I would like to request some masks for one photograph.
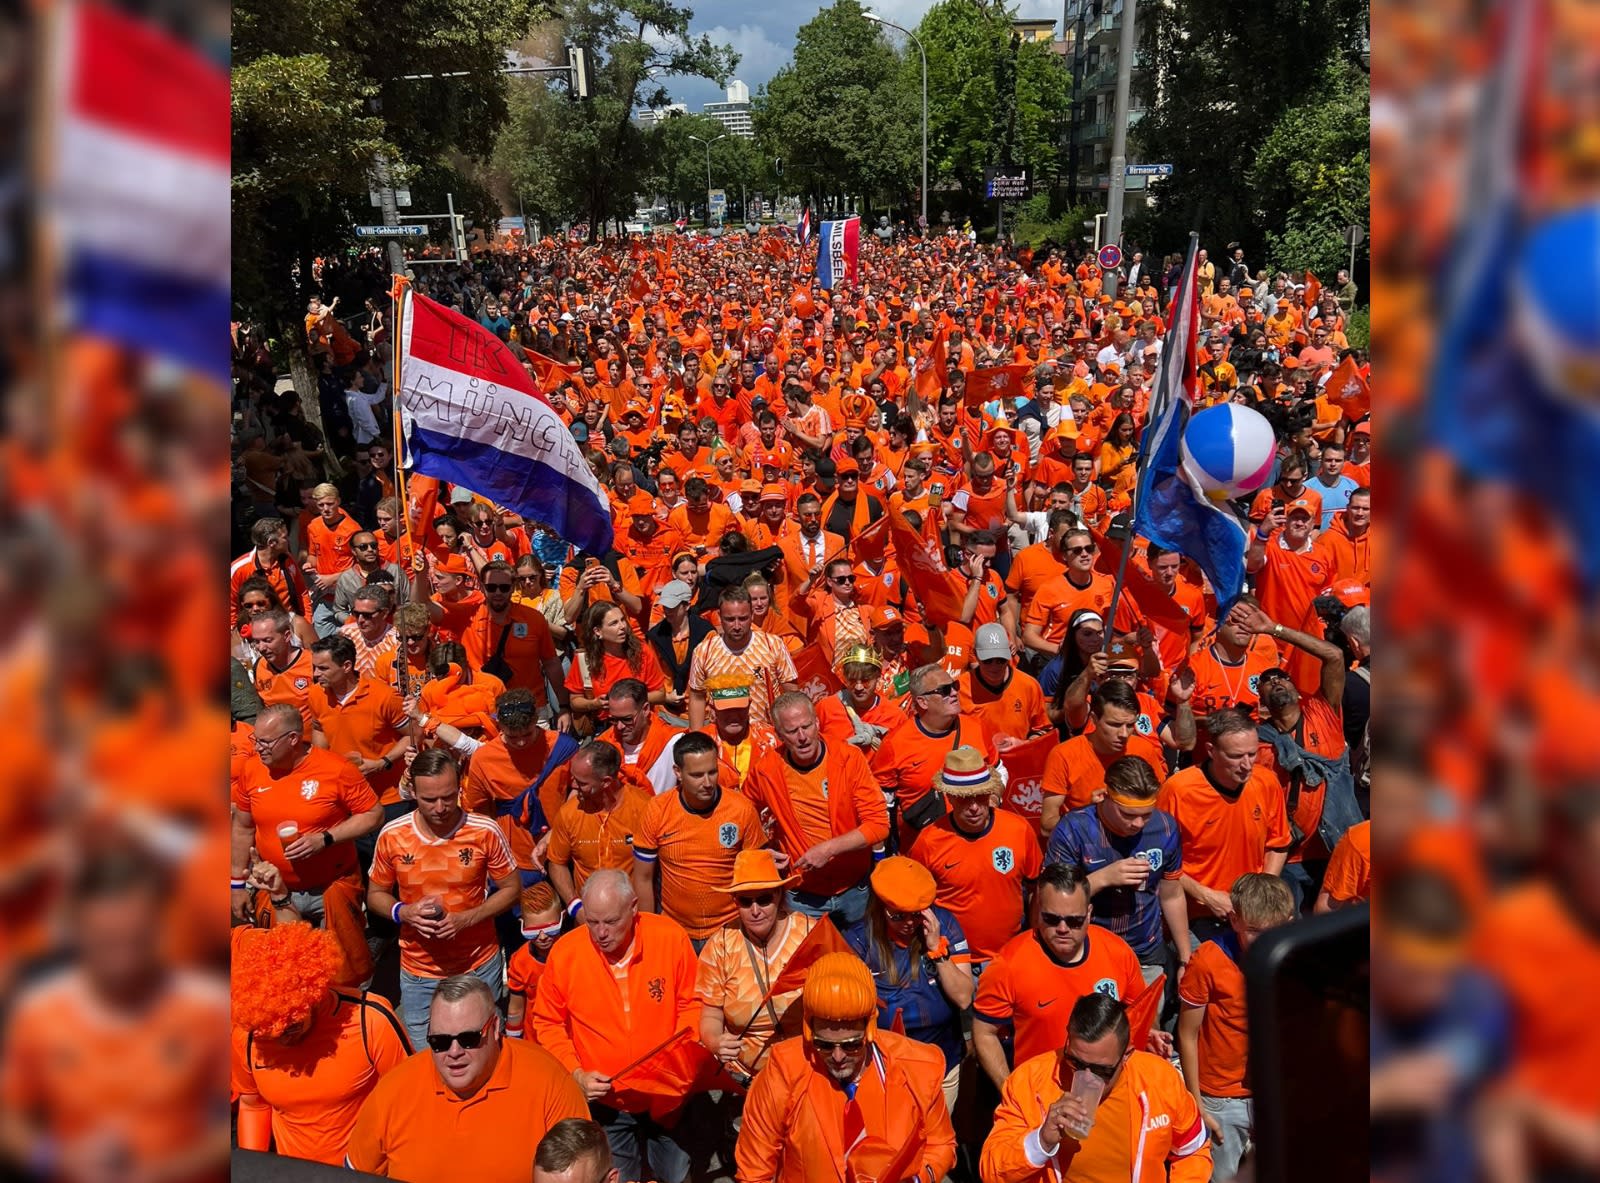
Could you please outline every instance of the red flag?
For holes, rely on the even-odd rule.
[[[962,578],[948,570],[936,540],[914,530],[900,509],[891,507],[888,513],[889,527],[902,574],[923,607],[925,617],[932,620],[958,621],[961,616],[967,589]]]
[[[904,1016],[902,1008],[896,1007],[890,1027],[890,1029],[893,1033],[904,1036],[905,1034],[905,1027]]]
[[[1037,827],[1042,813],[1042,777],[1046,761],[1053,750],[1060,745],[1059,735],[1050,733],[1029,740],[1002,753],[999,758],[1007,771],[1007,782],[1000,806],[1026,819]]]
[[[1328,378],[1324,390],[1329,401],[1342,409],[1346,417],[1355,423],[1370,413],[1370,389],[1352,355],[1346,357]]]
[[[678,1033],[678,1037],[656,1052],[613,1078],[612,1099],[624,1105],[636,1105],[645,1100],[653,1114],[662,1114],[680,1108],[687,1097],[695,1093],[738,1088],[709,1050],[686,1030]]]
[[[614,276],[620,271],[620,264],[613,259],[609,253],[602,253],[598,260],[601,266]]]
[[[1132,599],[1134,606],[1155,625],[1180,634],[1187,641],[1191,622],[1189,617],[1158,581],[1130,560],[1127,566],[1123,592]],[[1121,543],[1096,530],[1092,530],[1099,552],[1095,566],[1098,571],[1115,577],[1121,557]],[[1119,632],[1134,632],[1139,627],[1138,614],[1131,611],[1125,612],[1126,605],[1119,603],[1117,617],[1112,626]]]
[[[629,293],[631,298],[637,301],[641,301],[648,295],[650,288],[649,281],[642,271],[635,271],[629,283]]]
[[[925,402],[932,402],[937,399],[941,390],[948,385],[947,354],[948,325],[941,323],[934,335],[929,357],[919,365],[915,381],[915,393]]]
[[[967,407],[974,409],[994,399],[1011,399],[1024,397],[1023,379],[1032,368],[1026,364],[1009,365],[973,370],[967,377],[965,402]]]
[[[852,952],[833,923],[824,921],[815,925],[802,943],[790,958],[782,972],[773,981],[767,993],[769,998],[799,989],[803,986],[810,967],[821,958],[832,952]]]
[[[1305,277],[1304,308],[1308,311],[1315,308],[1320,298],[1322,286],[1315,275],[1307,269]]]
[[[888,541],[888,533],[889,519],[886,513],[856,533],[849,543],[847,549],[856,561],[875,560],[883,555]]]
[[[1130,1045],[1139,1050],[1148,1050],[1149,1039],[1160,1010],[1164,995],[1165,974],[1161,973],[1141,991],[1127,1002],[1127,1016],[1130,1027]]]
[[[527,356],[542,390],[547,392],[557,387],[566,379],[578,373],[580,367],[559,362],[534,350],[526,350]]]
[[[843,684],[832,667],[821,645],[810,645],[802,648],[793,658],[797,671],[799,688],[815,703],[827,695],[843,688]]]

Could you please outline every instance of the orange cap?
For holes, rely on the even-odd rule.
[[[931,906],[935,898],[937,889],[932,874],[920,863],[905,856],[892,856],[878,863],[870,877],[871,889],[888,910],[898,912],[920,912]]]
[[[1286,514],[1291,514],[1298,511],[1303,512],[1309,516],[1316,516],[1316,510],[1309,498],[1301,497],[1287,502],[1285,506]]]

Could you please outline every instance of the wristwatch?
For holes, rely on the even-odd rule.
[[[322,831],[323,842],[324,848],[330,847],[334,844],[334,840],[330,831]]]
[[[386,771],[392,768],[393,762],[391,758],[386,755],[379,757],[385,771]]]

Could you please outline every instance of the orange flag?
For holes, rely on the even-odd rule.
[[[844,687],[820,645],[809,645],[793,656],[798,676],[797,681],[800,688],[815,703],[828,694],[836,692]]]
[[[541,388],[547,391],[560,385],[562,381],[576,374],[580,370],[577,366],[559,362],[534,350],[525,350]]]
[[[1042,777],[1045,764],[1050,754],[1060,743],[1058,734],[1050,733],[1026,741],[1001,753],[1000,762],[1006,766],[1007,781],[1001,807],[1030,821],[1037,827],[1042,811]]]
[[[943,388],[948,385],[947,354],[948,325],[941,323],[934,335],[929,358],[920,365],[915,380],[915,390],[918,397],[926,403],[934,402]]]
[[[875,560],[883,555],[888,541],[889,517],[885,514],[856,533],[849,542],[847,549],[852,557],[857,561]]]
[[[1305,276],[1304,308],[1308,311],[1315,307],[1320,298],[1322,286],[1314,274],[1307,269]]]
[[[771,997],[799,989],[804,985],[810,967],[823,956],[833,952],[853,952],[832,922],[817,923],[788,961],[784,969],[772,983],[767,993]],[[816,646],[810,646],[807,651],[814,650]]]
[[[420,545],[426,550],[432,550],[440,542],[432,524],[438,516],[441,483],[437,478],[412,472],[407,479],[407,523],[411,546]]]
[[[967,589],[963,578],[947,569],[936,538],[928,538],[926,530],[922,533],[917,532],[899,509],[891,507],[888,513],[890,531],[901,572],[922,606],[925,617],[932,620],[958,621],[962,614]]]
[[[640,271],[635,271],[629,282],[629,291],[630,297],[637,301],[641,301],[649,294],[650,286],[647,277]]]
[[[1329,402],[1341,408],[1349,421],[1358,422],[1370,412],[1370,387],[1355,362],[1354,355],[1345,358],[1329,377],[1324,389]]]
[[[677,1038],[615,1077],[612,1084],[612,1098],[624,1104],[639,1098],[649,1098],[651,1113],[659,1115],[679,1108],[690,1094],[738,1087],[709,1050],[687,1031],[680,1031]]]
[[[975,369],[968,375],[965,401],[968,408],[976,408],[991,400],[1020,398],[1024,396],[1023,380],[1032,368],[1026,364],[1015,364],[981,369]]]
[[[1164,972],[1147,985],[1145,989],[1127,1002],[1127,1016],[1130,1027],[1130,1045],[1140,1050],[1148,1050],[1149,1038],[1160,1010],[1164,994],[1165,976]]]
[[[1188,638],[1190,618],[1157,581],[1133,562],[1128,562],[1123,592],[1130,597],[1134,606],[1154,623]],[[1095,566],[1099,572],[1115,577],[1121,556],[1121,543],[1096,530],[1092,530],[1099,552]],[[1134,613],[1124,614],[1125,604],[1119,603],[1117,617],[1112,626],[1119,632],[1135,632],[1140,624]]]

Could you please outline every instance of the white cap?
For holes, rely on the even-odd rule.
[[[1003,626],[996,623],[988,623],[980,627],[975,634],[974,645],[974,655],[978,661],[1000,658],[1011,659],[1012,650],[1009,638]]]
[[[689,603],[693,594],[692,590],[686,582],[674,579],[663,586],[657,597],[659,605],[663,608],[673,608]]]

